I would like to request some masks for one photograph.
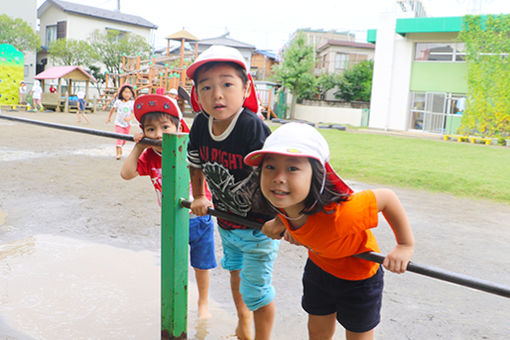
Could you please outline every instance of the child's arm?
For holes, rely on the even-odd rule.
[[[106,119],[106,124],[110,123],[112,115],[115,109],[115,105],[114,107],[113,105],[109,113],[107,120]]]
[[[389,253],[387,255],[383,263],[384,267],[392,272],[401,273],[405,272],[408,263],[413,255],[414,249],[414,238],[409,221],[402,205],[395,193],[391,190],[387,189],[377,189],[373,191],[376,197],[378,209],[383,215],[392,228],[397,241],[397,246]]]
[[[278,217],[276,217],[272,219],[265,222],[261,229],[262,233],[263,233],[270,238],[275,239],[281,239],[283,236],[285,230],[285,226]]]
[[[207,209],[214,206],[206,197],[204,188],[205,184],[205,176],[203,172],[200,168],[196,168],[190,165],[190,176],[193,195],[194,199],[191,204],[191,209],[194,214],[198,216],[203,216],[207,215]]]
[[[139,175],[138,174],[137,168],[138,166],[138,160],[143,151],[148,147],[148,145],[139,143],[139,142],[144,135],[141,133],[134,136],[136,143],[133,149],[128,156],[121,169],[121,177],[126,180],[129,180]]]

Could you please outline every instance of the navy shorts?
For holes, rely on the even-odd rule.
[[[81,111],[84,111],[85,109],[85,100],[83,99],[78,99],[79,107]]]
[[[338,322],[346,329],[352,332],[364,332],[369,331],[377,326],[380,321],[380,312],[382,300],[383,284],[383,279],[384,273],[381,265],[374,276],[367,279],[355,281],[340,279],[324,271],[308,258],[303,275],[303,289],[302,306],[305,311],[312,315],[328,315],[336,312]]]
[[[189,234],[190,256],[190,260],[192,268],[207,270],[217,267],[217,264],[215,256],[214,233],[214,223],[210,215],[203,216],[197,216],[189,219]]]

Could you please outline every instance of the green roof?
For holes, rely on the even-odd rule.
[[[396,32],[402,36],[411,33],[431,33],[454,32],[460,32],[463,28],[463,17],[458,16],[456,17],[429,17],[407,18],[401,18],[396,20]],[[376,43],[376,29],[369,29],[367,32],[367,42]],[[482,26],[483,28],[487,19],[487,15],[482,15]]]
[[[375,29],[371,29],[367,30],[367,42],[371,43],[375,43],[376,41],[377,30]]]
[[[397,19],[396,26],[396,33],[397,33],[403,36],[408,33],[426,33],[449,32],[459,32],[462,30],[463,22],[463,17],[420,17],[418,18],[405,18]]]

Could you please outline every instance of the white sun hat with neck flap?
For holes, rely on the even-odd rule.
[[[252,77],[250,73],[246,62],[244,58],[238,50],[234,48],[221,45],[213,45],[201,53],[193,63],[187,68],[186,73],[188,78],[193,79],[196,71],[199,67],[210,62],[229,62],[237,64],[243,68],[246,71],[249,82],[249,89],[242,105],[254,113],[258,112],[258,105],[257,96]],[[190,99],[193,110],[197,112],[202,110],[198,100],[196,89],[196,84],[194,84],[191,91]]]
[[[323,179],[321,193],[325,185],[326,177],[330,180],[338,192],[342,194],[352,194],[353,190],[349,187],[333,169],[329,162],[330,153],[328,144],[324,137],[314,128],[307,124],[291,122],[284,125],[275,130],[271,135],[267,137],[262,149],[251,152],[245,157],[244,162],[249,166],[260,166],[265,154],[274,154],[295,157],[307,157],[315,159],[321,163],[325,170],[326,175]]]

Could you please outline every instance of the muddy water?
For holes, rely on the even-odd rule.
[[[0,249],[0,272],[2,277],[0,297],[0,313],[4,324],[22,334],[28,339],[81,339],[157,339],[159,324],[159,260],[154,252],[138,252],[51,235],[35,235],[28,238],[2,245]]]
[[[0,339],[157,339],[160,332],[160,254],[148,251],[135,251],[53,235],[36,235],[0,246],[0,275],[2,279],[0,286]],[[212,299],[211,309],[215,320],[198,320],[193,313],[189,317],[189,339],[212,339],[229,338],[222,326],[231,317]],[[192,280],[189,286],[189,307],[196,305],[196,286]]]

